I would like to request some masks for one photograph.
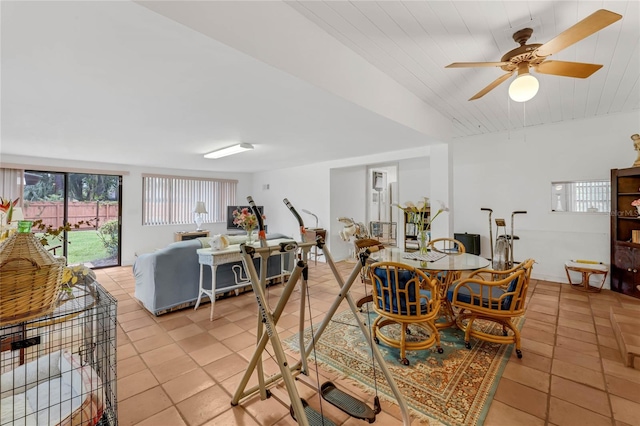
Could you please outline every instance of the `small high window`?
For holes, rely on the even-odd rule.
[[[602,213],[609,213],[611,205],[611,185],[609,180],[588,180],[583,181],[563,181],[551,183],[551,210],[558,212]]]

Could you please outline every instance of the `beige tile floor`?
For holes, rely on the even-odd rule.
[[[256,301],[250,293],[217,301],[213,323],[209,321],[210,304],[205,304],[196,311],[188,309],[156,317],[144,310],[134,297],[134,280],[130,266],[97,270],[99,282],[118,299],[118,412],[120,425],[217,425],[295,425],[288,413],[286,392],[281,384],[273,389],[273,397],[263,401],[254,395],[233,408],[229,403],[253,352],[256,336]],[[522,348],[524,356],[520,361],[513,355],[507,365],[488,412],[485,425],[640,425],[640,370],[626,368],[619,353],[609,318],[609,307],[620,306],[640,312],[640,300],[607,291],[596,294],[584,294],[559,283],[532,280],[525,323],[522,330]],[[321,263],[310,267],[310,293],[313,321],[318,324],[334,297],[337,286],[328,267]],[[297,331],[299,292],[295,291],[278,325],[282,339]],[[318,404],[313,385],[317,377],[313,370],[310,377],[298,381],[299,393],[313,405]],[[397,407],[385,404],[376,425],[402,425]],[[351,418],[327,404],[323,404],[324,412],[337,423],[346,426],[367,424]],[[352,384],[320,370],[320,382],[329,378],[340,383],[340,387],[370,400]],[[274,305],[281,292],[282,285],[270,287],[269,298]],[[276,373],[275,362],[265,355],[265,372]],[[358,282],[353,291],[354,299],[363,294],[363,286]],[[342,262],[338,266],[345,277],[352,265]]]

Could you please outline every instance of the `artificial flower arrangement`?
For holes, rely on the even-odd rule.
[[[636,199],[631,202],[631,206],[637,207],[640,206],[640,199]]]
[[[258,224],[258,220],[255,214],[251,212],[250,208],[243,208],[240,210],[234,210],[233,213],[234,221],[233,219],[233,224],[244,229],[248,233],[252,232],[256,228]],[[266,218],[263,214],[262,217],[264,219]]]
[[[90,284],[96,280],[96,275],[94,271],[82,264],[70,266],[65,266],[63,270],[62,279],[63,288],[70,293],[72,287],[78,284]]]
[[[19,197],[13,201],[0,197],[0,241],[8,237],[15,229],[11,224],[13,218],[13,214],[14,208],[17,204],[19,200]]]
[[[77,264],[79,265],[67,266],[63,269],[62,282],[72,286],[78,284],[87,284],[92,282],[96,280],[96,275],[94,271],[82,264]]]
[[[63,270],[61,284],[61,292],[58,301],[58,305],[76,297],[81,297],[87,294],[93,294],[96,288],[92,284],[96,282],[96,275],[94,271],[82,264],[70,266],[65,266]],[[80,292],[75,294],[73,288],[79,285]]]
[[[17,204],[20,198],[18,198],[13,201],[0,197],[0,213],[2,213],[2,223],[8,224],[12,221],[13,209]]]

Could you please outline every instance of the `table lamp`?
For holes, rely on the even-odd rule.
[[[202,231],[203,218],[202,215],[208,213],[205,206],[204,202],[200,201],[199,200],[196,204],[194,211],[195,215],[195,222],[197,227],[196,231]]]

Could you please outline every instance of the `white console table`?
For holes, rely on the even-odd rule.
[[[241,288],[250,284],[249,280],[219,289],[216,288],[216,274],[217,266],[230,263],[242,261],[242,257],[239,243],[228,247],[222,250],[214,250],[210,248],[197,249],[200,266],[199,287],[199,295],[194,309],[197,309],[201,301],[202,296],[205,295],[210,298],[211,303],[210,322],[213,318],[216,295]],[[285,258],[280,251],[273,251],[270,255],[281,255],[281,272],[277,275],[266,278],[269,279],[286,276],[291,271],[285,263]],[[203,277],[203,269],[205,265],[210,266],[212,275],[211,289],[204,288]],[[292,239],[275,239],[266,241],[269,247],[276,247],[285,242],[292,242]],[[253,247],[260,247],[259,241],[252,244]],[[265,264],[260,267],[267,267]]]

